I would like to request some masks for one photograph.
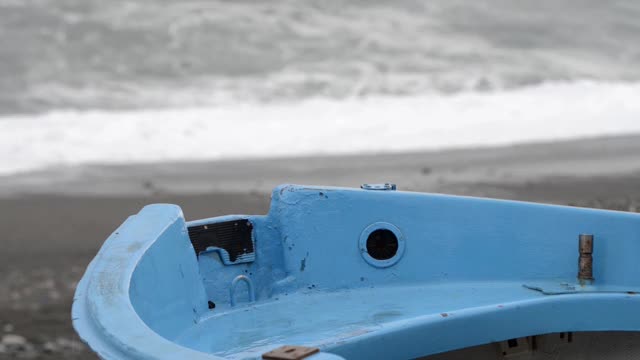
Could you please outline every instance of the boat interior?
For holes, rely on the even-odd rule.
[[[477,198],[403,192],[384,185],[359,189],[283,185],[274,190],[268,215],[233,215],[186,222],[178,205],[150,205],[129,219],[108,239],[80,284],[74,307],[74,325],[93,349],[106,358],[135,347],[140,358],[245,359],[443,359],[558,358],[594,359],[605,351],[612,359],[638,350],[640,323],[640,268],[636,259],[640,251],[640,214]]]

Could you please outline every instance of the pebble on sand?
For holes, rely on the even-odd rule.
[[[26,346],[27,342],[27,340],[23,337],[19,335],[13,334],[7,334],[2,337],[1,345],[2,344],[6,346],[4,347],[22,347]]]
[[[28,358],[32,358],[38,355],[33,344],[29,343],[26,338],[20,335],[14,334],[5,334],[2,338],[0,342],[0,353],[8,354],[13,358],[17,357]]]

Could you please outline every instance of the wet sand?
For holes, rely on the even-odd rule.
[[[400,190],[437,192],[553,203],[640,212],[640,135],[483,149],[474,149],[424,153],[194,163],[66,168],[0,178],[0,337],[11,334],[12,346],[0,345],[0,359],[15,358],[78,359],[95,358],[80,342],[71,327],[70,309],[74,287],[89,262],[109,234],[128,216],[147,204],[159,202],[180,204],[188,220],[233,213],[259,214],[268,212],[269,189],[280,183],[302,183],[356,187],[365,182],[396,182]]]

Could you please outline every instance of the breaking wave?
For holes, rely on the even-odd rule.
[[[103,111],[56,110],[39,115],[7,115],[0,119],[0,174],[9,174],[52,167],[90,164],[208,160],[325,155],[431,150],[475,146],[488,146],[640,132],[640,83],[612,83],[583,81],[568,83],[550,83],[507,91],[485,92],[466,92],[448,95],[428,94],[405,96],[374,96],[338,100],[314,98],[294,102],[256,103],[235,103],[227,106]]]

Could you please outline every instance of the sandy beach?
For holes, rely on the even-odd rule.
[[[0,330],[3,335],[12,334],[18,343],[13,349],[0,348],[0,359],[15,358],[78,359],[96,358],[81,343],[71,327],[70,310],[75,284],[102,243],[119,224],[147,203],[178,203],[189,220],[233,213],[260,214],[268,212],[270,189],[281,182],[358,187],[361,183],[395,182],[400,190],[433,192],[490,197],[640,212],[640,136],[624,136],[493,148],[450,150],[440,152],[278,159],[175,164],[170,163],[117,166],[92,166],[54,169],[0,178],[0,294]]]

